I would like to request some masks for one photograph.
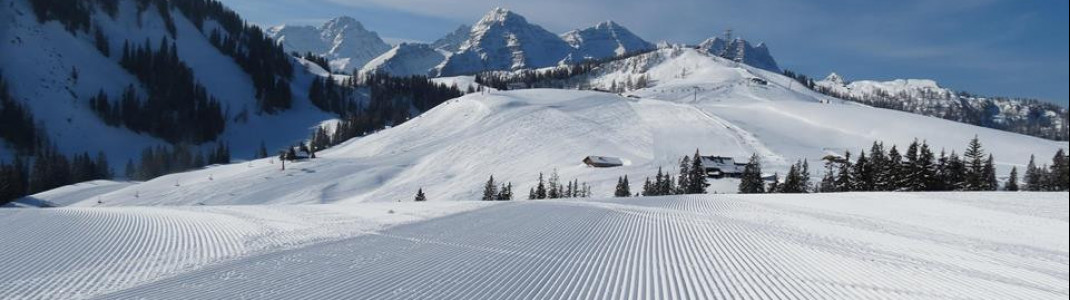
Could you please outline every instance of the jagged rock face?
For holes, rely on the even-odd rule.
[[[360,68],[370,61],[391,49],[376,33],[368,30],[359,22],[349,17],[340,17],[331,20],[319,27],[307,26],[294,26],[284,25],[271,28],[267,31],[268,35],[283,45],[287,51],[304,53],[309,52],[326,57],[330,61],[332,70],[346,72]]]
[[[608,21],[586,29],[571,31],[561,36],[565,41],[575,49],[572,56],[573,59],[596,59],[607,58],[626,54],[655,49],[655,45],[644,40],[622,26],[612,21]]]
[[[446,55],[426,44],[416,44],[402,43],[380,56],[370,62],[361,69],[361,74],[369,74],[376,73],[389,74],[395,76],[412,76],[416,75],[427,76],[432,70],[446,59]]]
[[[719,37],[708,39],[699,45],[699,48],[711,54],[719,56],[727,59],[739,61],[745,64],[758,68],[774,72],[782,72],[776,61],[772,56],[768,48],[764,43],[760,43],[755,47],[747,41],[742,39],[734,39],[729,42],[724,39]]]
[[[461,25],[459,28],[436,41],[431,44],[432,48],[449,52],[457,52],[465,42],[469,39],[472,27],[467,25]]]
[[[558,36],[537,25],[528,23],[524,17],[502,8],[496,8],[486,15],[472,28],[469,39],[460,47],[459,52],[449,58],[443,65],[438,73],[443,76],[466,74],[487,70],[512,70],[553,66],[558,64],[572,52],[573,48]]]

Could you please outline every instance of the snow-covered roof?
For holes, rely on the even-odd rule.
[[[620,158],[613,157],[595,156],[588,156],[584,161],[589,164],[604,165],[610,165],[621,166],[624,164]]]

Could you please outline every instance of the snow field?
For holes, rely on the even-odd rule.
[[[249,206],[245,207],[109,208],[22,209],[0,211],[0,223],[5,230],[0,235],[0,259],[4,262],[0,272],[0,299],[78,299],[131,287],[240,257],[336,240],[377,231],[390,226],[477,208],[481,203],[445,202],[421,205],[392,203],[355,206]]]
[[[1068,209],[1063,194],[961,194],[963,199],[943,200],[944,194],[872,194],[744,196],[683,196],[589,201],[547,201],[500,203],[483,209],[400,226],[369,235],[239,259],[103,296],[107,299],[263,298],[466,299],[1015,299],[1064,299],[1067,295],[1067,220],[983,207],[975,203],[995,203]]]

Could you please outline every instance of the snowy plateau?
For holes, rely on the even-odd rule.
[[[709,179],[708,194],[616,198],[613,191],[623,175],[631,179],[633,193],[660,168],[675,173],[682,157],[695,152],[744,160],[755,154],[767,175],[784,174],[799,160],[809,161],[815,182],[822,176],[824,159],[867,149],[875,140],[903,148],[917,139],[936,150],[961,151],[975,138],[983,142],[999,182],[1009,182],[1012,169],[1024,171],[1033,154],[1040,161],[1067,147],[1067,143],[863,104],[820,93],[783,73],[764,44],[714,38],[696,46],[650,44],[613,21],[557,35],[506,9],[494,9],[472,27],[463,26],[433,44],[404,43],[391,47],[353,18],[337,18],[320,27],[277,26],[262,33],[288,51],[311,52],[328,60],[326,65],[287,55],[294,77],[284,82],[293,95],[292,108],[275,113],[237,115],[261,102],[253,74],[217,47],[210,31],[227,26],[218,21],[194,22],[176,9],[143,9],[138,1],[119,0],[114,16],[94,11],[90,19],[114,52],[123,42],[174,37],[174,57],[190,67],[194,79],[228,108],[227,128],[219,135],[238,152],[251,155],[260,143],[278,147],[306,139],[312,129],[342,121],[314,105],[309,94],[314,82],[340,82],[376,73],[429,76],[431,82],[473,91],[446,101],[405,121],[317,152],[315,158],[285,162],[276,157],[248,157],[142,181],[95,179],[26,196],[0,209],[0,299],[1067,299],[1070,295],[1070,206],[1066,192],[895,192],[741,195],[739,178]],[[107,152],[117,168],[146,147],[167,144],[161,139],[102,122],[86,104],[99,90],[117,96],[129,85],[139,94],[148,94],[137,76],[95,48],[92,33],[70,33],[59,21],[38,22],[30,0],[0,0],[0,66],[15,101],[26,106],[61,153]],[[600,61],[589,71],[556,83],[576,88],[495,89],[481,84],[473,72],[496,71],[507,78],[535,71],[560,71],[582,61]],[[931,81],[851,82],[832,76],[817,84],[845,95],[867,95],[880,89],[910,96],[915,91],[950,93]],[[527,191],[551,174],[590,185],[590,198],[526,201]],[[514,201],[479,201],[488,177],[516,188]],[[620,159],[618,168],[594,168],[583,163],[591,155]],[[0,142],[0,163],[17,156],[5,142]],[[412,201],[419,190],[428,201]]]

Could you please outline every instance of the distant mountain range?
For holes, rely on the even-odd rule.
[[[836,73],[832,73],[824,79],[813,83],[811,87],[816,91],[835,97],[878,107],[898,110],[991,128],[1003,130],[1060,141],[1070,140],[1068,113],[1067,109],[1054,104],[1028,99],[1016,99],[978,96],[941,87],[936,81],[921,79],[903,79],[887,81],[874,81],[868,80],[848,81]]]

